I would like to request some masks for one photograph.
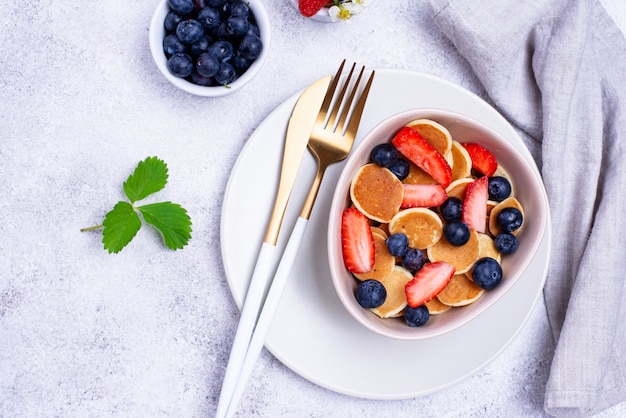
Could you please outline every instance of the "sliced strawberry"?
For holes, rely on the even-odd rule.
[[[456,271],[455,267],[450,264],[443,261],[438,261],[425,264],[416,274],[414,278],[405,285],[405,292],[408,305],[413,308],[418,307],[428,302],[438,295],[443,290],[453,277]]]
[[[328,0],[299,0],[298,3],[299,10],[302,15],[306,17],[311,17],[321,10],[328,2]]]
[[[452,177],[452,170],[450,166],[443,156],[414,129],[404,126],[396,135],[391,142],[398,150],[402,154],[427,173],[436,181],[445,188],[450,184]]]
[[[488,150],[482,146],[476,143],[462,143],[463,146],[467,151],[472,161],[472,168],[482,174],[488,176],[493,176],[497,168],[498,164],[494,155]]]
[[[483,176],[469,184],[466,189],[465,197],[463,202],[462,219],[470,228],[478,232],[484,233],[486,230],[487,208],[488,192],[488,176]]]
[[[408,208],[419,207],[429,208],[441,205],[447,198],[447,194],[445,188],[439,184],[403,184],[403,198],[401,206],[402,209]]]
[[[357,209],[352,207],[344,210],[342,217],[341,235],[342,243],[342,251],[345,266],[353,273],[363,273],[373,270],[375,259],[375,244],[373,235],[371,231],[368,218]]]

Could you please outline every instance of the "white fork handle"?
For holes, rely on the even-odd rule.
[[[271,267],[276,246],[263,242],[243,305],[238,325],[232,346],[220,394],[217,411],[217,417],[224,416],[226,412],[240,373],[245,357],[248,345],[254,329],[263,301],[263,297],[271,271]]]
[[[255,329],[246,354],[244,362],[227,411],[226,418],[232,417],[235,413],[238,405],[265,341],[283,293],[307,226],[309,220],[302,217],[298,217],[276,272]],[[218,412],[218,418],[222,417]]]

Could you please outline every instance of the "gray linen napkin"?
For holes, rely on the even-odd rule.
[[[584,416],[593,414],[626,400],[626,294],[624,287],[626,270],[626,39],[596,0],[473,0],[430,0],[435,22],[468,62],[498,110],[513,124],[537,160],[548,192],[553,220],[552,260],[543,294],[556,346],[545,396],[545,411],[556,416]]]

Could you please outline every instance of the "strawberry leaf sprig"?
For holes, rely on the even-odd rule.
[[[142,217],[144,222],[153,226],[160,232],[167,247],[174,250],[183,248],[188,242],[191,237],[191,221],[185,209],[178,204],[168,201],[148,204],[137,206],[137,202],[163,189],[167,183],[168,177],[168,169],[164,161],[156,157],[149,157],[139,163],[133,172],[123,184],[123,190],[129,201],[120,201],[106,214],[102,224],[87,228],[81,229],[81,231],[95,230],[102,228],[102,241],[104,248],[110,253],[119,253],[135,236],[142,226]]]

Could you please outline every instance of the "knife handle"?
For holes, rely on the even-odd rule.
[[[308,223],[308,219],[302,217],[298,217],[284,252],[282,256],[268,293],[247,351],[244,362],[229,405],[226,418],[232,417],[235,413],[239,402],[244,392],[247,383],[251,375],[258,357],[262,349],[267,335],[278,307],[303,238]],[[222,417],[219,413],[217,417]]]
[[[245,298],[229,358],[220,394],[217,411],[217,417],[223,416],[226,412],[241,370],[246,354],[249,343],[263,302],[263,298],[267,285],[268,279],[271,273],[271,267],[276,247],[266,242],[263,242]]]

